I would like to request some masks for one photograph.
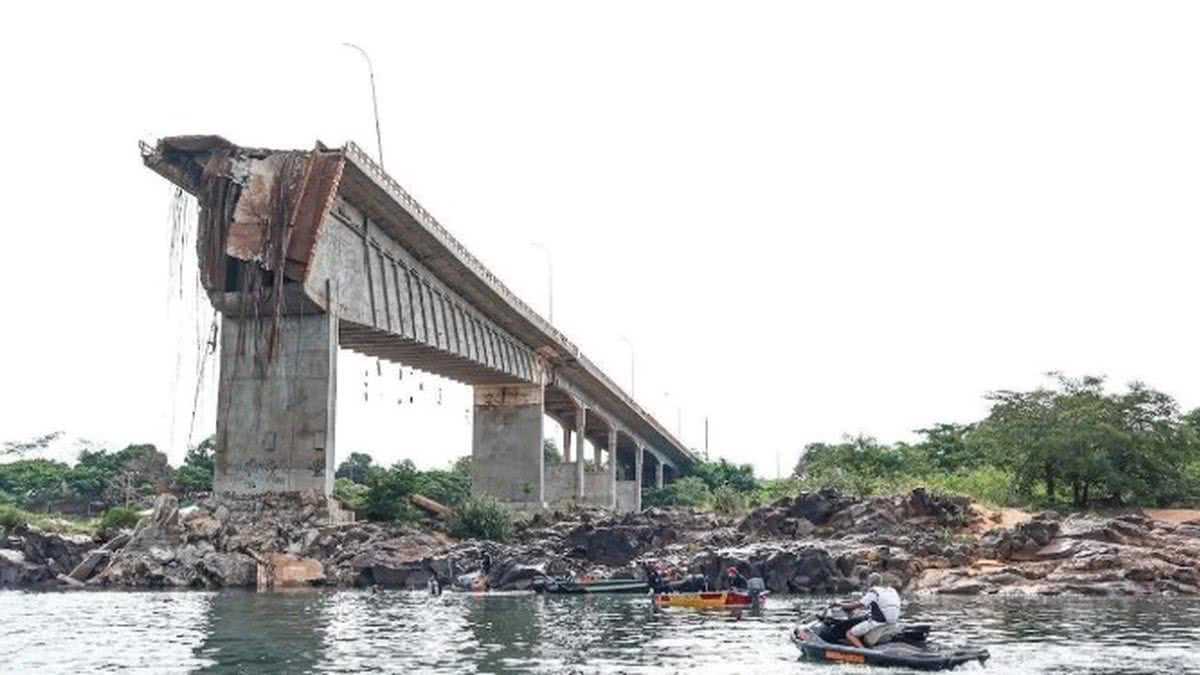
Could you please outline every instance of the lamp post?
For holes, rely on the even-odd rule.
[[[677,413],[677,428],[676,435],[681,441],[682,439],[681,426],[682,410],[681,405],[676,405]],[[670,392],[664,392],[663,397],[669,399],[670,397]]]
[[[630,357],[630,396],[632,397],[636,395],[635,382],[635,349],[633,344],[626,336],[619,336],[619,339],[625,343],[629,347]]]
[[[548,248],[537,242],[531,242],[530,245],[540,250],[544,253],[547,267],[548,285],[548,305],[549,323],[554,324],[553,277],[553,270],[552,257]]]
[[[380,125],[374,76],[373,71],[373,65],[369,55],[364,49],[354,44],[346,42],[341,44],[359,52],[367,62],[372,98],[377,144],[377,151],[380,167],[383,168],[384,164],[384,160],[382,150]]]

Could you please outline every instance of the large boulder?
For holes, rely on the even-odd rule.
[[[0,588],[8,587],[21,588],[48,584],[53,583],[57,575],[46,566],[33,563],[28,561],[23,552],[9,549],[0,549]]]
[[[815,527],[808,519],[801,516],[793,516],[787,508],[772,505],[756,509],[746,516],[738,527],[739,532],[754,534],[761,536],[779,538],[799,538],[806,537],[812,533]]]
[[[45,532],[38,528],[30,526],[22,526],[14,529],[14,534],[22,540],[22,551],[26,562],[37,565],[46,565],[56,574],[67,574],[82,561],[86,554],[97,545],[91,538],[80,535],[65,535]]]
[[[326,580],[323,564],[319,561],[309,558],[301,558],[285,553],[274,553],[259,561],[257,573],[257,584],[259,589],[279,589],[323,585]]]
[[[857,501],[832,488],[824,488],[814,493],[805,492],[790,500],[788,507],[789,515],[798,518],[803,518],[813,524],[818,526],[826,524],[834,514],[845,509]]]
[[[239,553],[224,553],[213,551],[203,556],[196,565],[196,569],[205,580],[208,587],[221,588],[254,587],[257,582],[258,564],[254,559],[247,555]]]
[[[1019,524],[1009,529],[995,529],[988,532],[981,538],[980,543],[985,550],[990,552],[993,557],[1002,560],[1033,560],[1038,558],[1038,554],[1059,535],[1061,527],[1058,514],[1051,512],[1043,512],[1027,522]]]
[[[928,492],[925,488],[920,487],[911,491],[904,499],[902,503],[903,514],[905,518],[921,517],[934,519],[940,526],[959,528],[967,525],[979,515],[974,511],[968,498]]]
[[[572,530],[567,536],[567,544],[575,556],[585,558],[589,561],[615,567],[624,566],[646,551],[657,548],[674,541],[675,537],[674,529],[656,525],[617,525],[596,527],[589,524],[583,524]]]
[[[545,562],[534,563],[526,561],[518,561],[514,559],[509,559],[493,565],[488,575],[488,583],[490,588],[497,590],[526,590],[533,587],[535,581],[544,578],[547,574]]]

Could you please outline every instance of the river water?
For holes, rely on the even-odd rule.
[[[42,593],[0,591],[0,672],[71,673],[96,672],[199,673],[404,672],[457,673],[867,673],[870,667],[804,662],[787,637],[799,611],[828,602],[828,598],[772,596],[764,609],[738,615],[679,609],[655,611],[645,596],[543,597],[523,594],[480,596],[447,593],[435,598],[420,593],[355,591],[280,593],[222,592],[102,592]],[[1000,673],[1200,673],[1200,601],[1179,599],[995,598],[942,599],[911,599],[904,608],[907,621],[933,623],[935,634],[950,642],[970,641],[987,647],[993,656],[984,669],[974,663],[955,672]]]

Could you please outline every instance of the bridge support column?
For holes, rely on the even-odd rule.
[[[268,362],[266,351],[271,320],[222,316],[222,325],[214,482],[214,492],[241,494],[312,491],[331,495],[334,469],[334,419],[337,343],[337,318],[328,314],[284,316],[276,341],[274,355]]]
[[[483,385],[474,387],[474,425],[471,470],[472,493],[490,495],[503,502],[528,508],[541,508],[544,502],[543,403],[543,389],[541,385]]]
[[[617,445],[617,434],[616,430],[610,428],[608,435],[608,457],[609,461],[608,472],[608,480],[609,508],[615,510],[617,507],[617,466],[618,462]]]
[[[582,501],[585,496],[585,482],[584,431],[586,423],[586,417],[587,409],[581,406],[577,408],[576,417],[576,427],[574,431],[576,446],[576,489],[575,493],[577,500]]]
[[[656,456],[657,461],[656,464],[656,472],[655,481],[657,489],[662,489],[664,485],[664,464],[661,458]]]
[[[569,463],[572,461],[571,434],[571,430],[564,425],[563,430],[563,440],[562,445],[563,461]]]
[[[636,501],[635,512],[640,512],[642,509],[642,494],[643,474],[644,448],[638,444],[635,453],[635,478],[637,490],[636,491]]]

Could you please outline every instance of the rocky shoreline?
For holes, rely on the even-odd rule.
[[[172,495],[159,496],[153,514],[132,530],[104,540],[18,528],[0,542],[0,588],[48,589],[193,588],[273,588],[293,586],[370,587],[424,589],[432,577],[447,585],[460,575],[479,571],[485,554],[493,562],[486,575],[492,590],[523,590],[543,575],[642,576],[640,563],[653,560],[718,582],[721,570],[735,565],[747,576],[760,576],[777,593],[846,593],[860,589],[868,573],[877,572],[906,593],[969,594],[1014,593],[1049,595],[1064,593],[1099,595],[1200,594],[1200,522],[1168,523],[1135,513],[1109,518],[1044,512],[1005,528],[964,498],[933,494],[920,489],[903,496],[856,498],[828,489],[781,500],[740,517],[660,509],[618,516],[598,510],[574,509],[542,512],[519,522],[512,542],[457,541],[428,523],[420,526],[365,523],[330,525],[330,503],[318,495],[269,495],[248,499],[212,498],[195,507],[181,510]]]

